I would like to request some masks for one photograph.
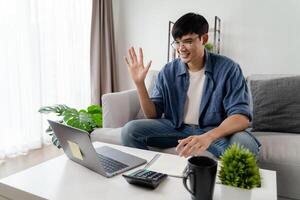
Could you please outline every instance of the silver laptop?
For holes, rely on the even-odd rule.
[[[95,149],[91,142],[88,132],[83,131],[54,121],[48,120],[49,123],[65,153],[71,160],[92,170],[106,177],[111,177],[141,165],[147,162],[146,160],[129,154],[113,148],[107,146],[103,146]]]

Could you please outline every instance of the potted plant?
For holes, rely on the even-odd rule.
[[[221,167],[218,176],[222,184],[241,188],[246,189],[251,189],[255,187],[261,187],[261,178],[257,164],[256,158],[255,158],[254,154],[247,149],[237,144],[233,144],[227,149],[221,157],[220,163]]]
[[[206,49],[211,52],[213,52],[214,46],[212,43],[206,43],[205,45],[205,49]]]
[[[62,104],[57,104],[59,105],[49,106],[45,106],[41,107],[38,111],[43,114],[46,114],[53,113],[60,117],[59,122],[85,131],[89,133],[89,134],[96,128],[101,128],[102,126],[102,110],[100,106],[98,105],[93,105],[89,106],[86,110],[82,109],[78,111],[77,109],[73,108],[67,106]],[[49,126],[47,130],[46,131],[47,134],[51,136],[52,140],[52,142],[56,147],[61,148],[61,147],[58,140],[50,126]]]

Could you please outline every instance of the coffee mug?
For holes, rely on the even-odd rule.
[[[183,184],[184,186],[191,195],[193,200],[212,200],[213,196],[216,176],[217,168],[217,162],[214,160],[208,157],[202,156],[195,156],[197,157],[192,157],[188,159],[188,163],[186,173],[183,178]],[[190,185],[190,189],[187,185],[187,180],[188,178]]]

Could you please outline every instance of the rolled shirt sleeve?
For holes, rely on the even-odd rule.
[[[246,82],[239,65],[235,63],[233,67],[232,67],[228,78],[226,82],[226,94],[223,100],[223,105],[227,116],[230,116],[236,114],[240,114],[244,115],[248,117],[251,122],[252,118],[252,114],[250,110],[250,104],[249,102],[250,98],[248,88]]]
[[[164,112],[164,104],[163,100],[162,85],[163,83],[162,76],[161,72],[159,73],[154,86],[150,96],[151,96],[150,98],[154,104],[155,106],[157,116],[155,117],[160,118]]]

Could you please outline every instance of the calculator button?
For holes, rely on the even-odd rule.
[[[147,177],[151,179],[155,176],[157,175],[155,174],[157,173],[153,172]]]
[[[164,180],[167,175],[165,174],[160,173],[143,169],[141,169],[134,172],[129,175],[123,175],[129,183],[138,185],[152,188],[153,189],[157,187],[160,183],[160,182]]]
[[[145,172],[141,170],[141,171],[135,174],[134,176],[142,177],[143,176]]]

